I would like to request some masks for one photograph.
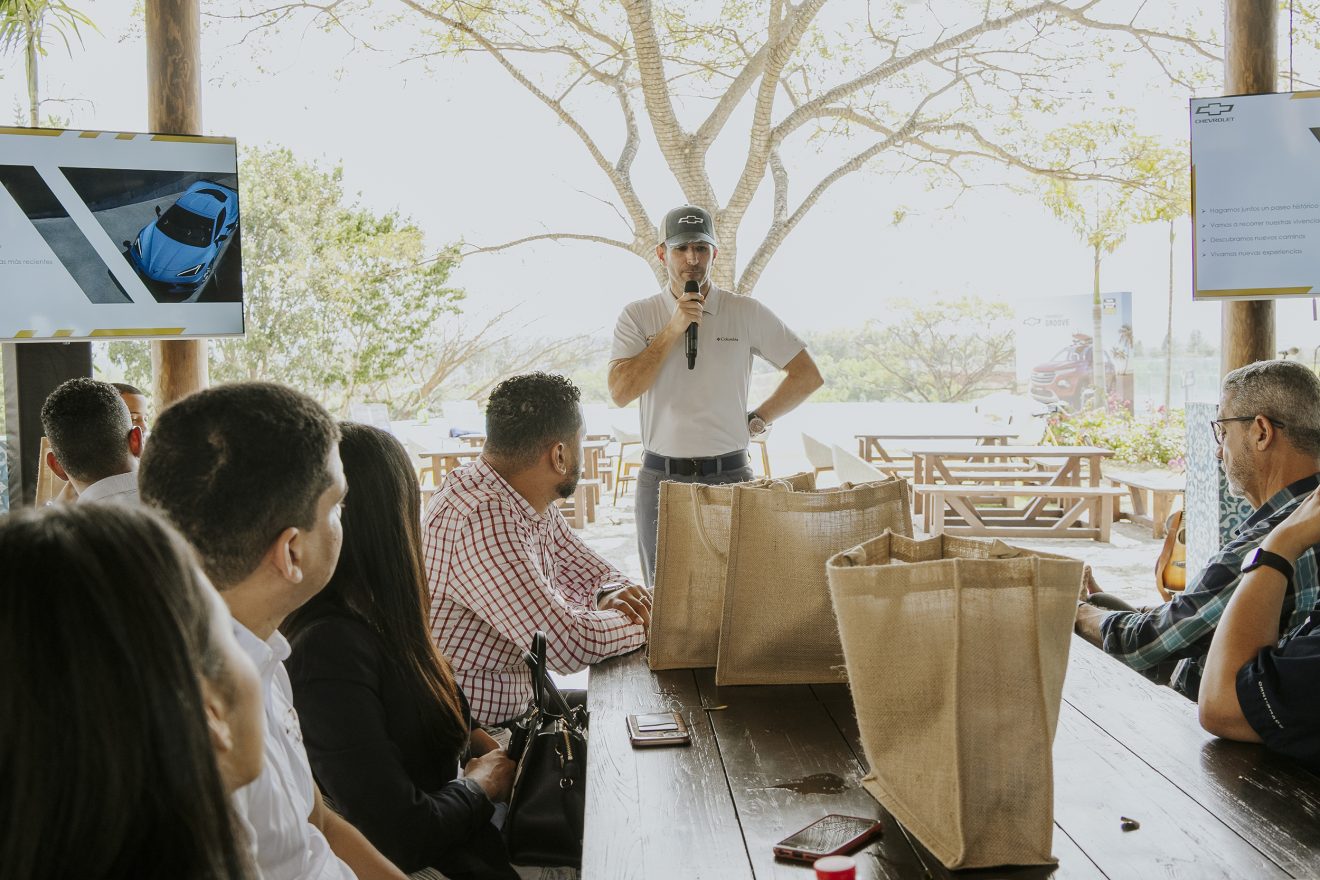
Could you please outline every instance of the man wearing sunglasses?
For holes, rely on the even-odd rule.
[[[1301,500],[1320,485],[1320,379],[1308,368],[1294,361],[1260,361],[1230,372],[1223,381],[1218,416],[1210,425],[1231,493],[1247,499],[1256,510],[1181,593],[1165,604],[1138,610],[1100,591],[1078,605],[1077,632],[1133,668],[1156,674],[1164,664],[1178,661],[1169,684],[1188,697],[1196,700],[1213,633],[1236,587],[1246,573],[1265,565],[1286,574],[1287,586],[1278,618],[1278,635],[1289,633],[1305,622],[1320,595],[1314,546],[1306,548],[1292,562],[1260,546],[1276,525],[1285,520]]]

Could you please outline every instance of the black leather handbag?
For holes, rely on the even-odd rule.
[[[588,716],[584,707],[570,707],[546,672],[546,635],[539,631],[534,634],[531,651],[524,656],[532,672],[535,695],[532,709],[514,724],[508,754],[517,763],[508,813],[503,829],[511,861],[520,865],[581,867],[585,804],[585,783]]]

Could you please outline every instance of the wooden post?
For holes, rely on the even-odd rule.
[[[1225,0],[1225,92],[1228,96],[1274,92],[1277,80],[1276,27],[1277,13],[1275,0]],[[1223,310],[1221,344],[1221,375],[1252,362],[1277,357],[1275,337],[1275,308],[1272,300],[1224,303]],[[1248,156],[1242,161],[1252,161]]]
[[[199,0],[147,0],[145,12],[148,65],[148,123],[151,131],[158,133],[201,135],[200,16]],[[158,411],[184,396],[209,385],[207,339],[152,342],[152,358],[155,404]]]

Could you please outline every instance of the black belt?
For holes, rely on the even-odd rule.
[[[668,475],[691,476],[701,475],[706,476],[747,467],[750,462],[746,451],[738,451],[721,456],[702,458],[671,458],[647,452],[643,453],[643,467],[661,471]]]

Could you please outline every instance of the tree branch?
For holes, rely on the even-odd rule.
[[[773,107],[783,69],[797,49],[804,34],[826,0],[804,0],[793,12],[791,18],[782,23],[771,21],[770,32],[777,35],[766,58],[753,113],[746,162],[722,215],[722,221],[738,227],[755,193],[764,177],[770,151],[774,147],[772,123]]]
[[[686,197],[693,202],[713,211],[716,207],[714,189],[702,161],[704,154],[695,154],[690,136],[684,132],[677,118],[664,69],[663,55],[659,42],[650,0],[622,0],[632,34],[643,98],[659,148]]]
[[[398,0],[402,3],[425,17],[439,22],[447,27],[467,35],[480,45],[523,87],[554,112],[559,119],[578,136],[597,165],[610,180],[632,219],[637,233],[650,227],[649,218],[636,193],[631,181],[610,163],[592,137],[563,104],[553,99],[535,84],[489,39],[468,24],[427,8],[415,0]]]
[[[475,246],[461,253],[460,256],[465,257],[477,254],[494,253],[509,249],[521,245],[537,241],[584,241],[609,245],[633,253],[637,253],[633,244],[598,235],[573,233],[544,233],[525,237],[496,245],[484,246]]]

